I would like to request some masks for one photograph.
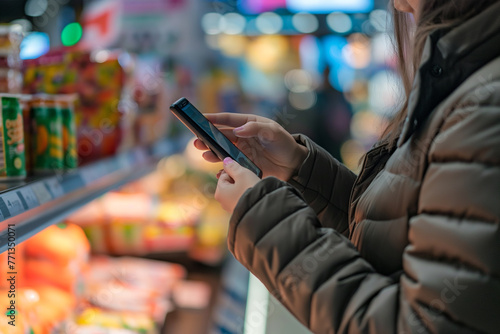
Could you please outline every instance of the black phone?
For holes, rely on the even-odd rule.
[[[260,178],[262,178],[262,171],[242,152],[213,124],[185,98],[182,98],[171,105],[170,109],[178,119],[194,133],[201,141],[207,145],[218,158],[222,160],[229,157],[236,161],[242,166],[252,171]]]

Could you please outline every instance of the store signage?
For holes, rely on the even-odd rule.
[[[83,38],[81,43],[83,48],[88,49],[92,49],[105,48],[113,45],[119,39],[122,13],[122,6],[121,1],[115,0],[105,0],[93,3],[86,8],[83,14]]]

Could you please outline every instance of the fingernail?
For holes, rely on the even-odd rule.
[[[239,132],[243,130],[244,128],[244,126],[241,126],[236,128],[232,131],[236,132]]]
[[[224,166],[228,165],[234,162],[234,160],[229,157],[228,157],[224,159],[223,162]]]

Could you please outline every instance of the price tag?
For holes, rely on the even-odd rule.
[[[0,197],[0,216],[2,221],[7,218],[11,217],[10,212],[9,212],[7,207],[2,197]]]
[[[105,166],[101,163],[97,163],[97,164],[84,168],[81,169],[80,172],[81,177],[86,185],[92,184],[94,182],[109,173],[108,172]]]
[[[59,182],[57,179],[58,178],[51,178],[47,180],[46,179],[45,183],[48,189],[54,198],[62,197],[64,195],[64,191]]]
[[[83,168],[80,169],[80,174],[86,185],[87,185],[93,182],[94,179],[95,181],[95,168],[91,167]]]
[[[2,198],[11,216],[14,216],[24,212],[25,210],[21,201],[17,193],[10,192],[12,193],[7,193],[2,196]]]
[[[30,186],[32,191],[38,200],[38,201],[40,205],[48,202],[52,200],[53,198],[52,196],[43,182],[39,182],[35,183]]]
[[[35,194],[31,188],[29,187],[24,187],[22,188],[16,192],[20,199],[22,203],[25,210],[28,210],[36,207],[40,204]]]

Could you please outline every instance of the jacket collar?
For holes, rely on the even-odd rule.
[[[421,63],[414,80],[408,103],[408,113],[397,147],[403,145],[436,107],[473,73],[493,59],[500,55],[500,2],[497,2],[479,14],[458,26],[452,29],[445,30],[441,29],[432,32],[426,41],[422,56]]]

